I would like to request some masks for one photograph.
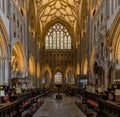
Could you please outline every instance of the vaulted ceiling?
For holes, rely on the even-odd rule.
[[[43,26],[44,27],[49,23],[55,20],[59,20],[58,19],[63,21],[67,23],[69,23],[69,24],[72,28],[76,28],[75,27],[78,17],[78,13],[77,4],[78,6],[77,2],[76,2],[73,0],[36,0],[37,6],[37,20],[40,22],[41,30]]]
[[[30,0],[29,13],[29,25],[30,23],[29,29],[32,35],[35,36],[35,33],[40,36],[37,38],[43,38],[39,40],[42,40],[45,36],[46,32],[48,31],[49,27],[55,23],[59,22],[63,24],[69,31],[73,37],[75,44],[77,41],[76,39],[80,38],[76,36],[81,33],[79,31],[81,19],[81,15],[83,7],[83,3],[85,8],[87,5],[88,4],[84,4],[86,0]]]
[[[40,31],[42,34],[44,27],[45,29],[46,25],[50,24],[52,22],[61,21],[65,23],[65,24],[67,23],[70,27],[71,28],[75,31],[76,31],[77,27],[77,25],[79,17],[78,18],[80,11],[80,0],[31,0],[30,10],[32,10],[34,6],[34,10],[30,13],[32,14],[32,12],[35,13],[32,17],[32,19],[34,19],[33,17],[36,17],[37,25],[39,24],[40,26]]]

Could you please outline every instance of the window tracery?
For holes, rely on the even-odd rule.
[[[67,27],[65,27],[59,23],[56,23],[55,25],[50,28],[45,38],[45,49],[71,49],[71,37],[67,29],[65,28]]]

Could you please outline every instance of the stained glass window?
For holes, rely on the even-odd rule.
[[[58,71],[55,75],[55,83],[57,84],[62,83],[62,74],[59,72]]]
[[[71,38],[70,34],[69,34],[67,29],[62,25],[59,23],[57,23],[51,27],[48,32],[45,38],[45,49],[71,49]]]

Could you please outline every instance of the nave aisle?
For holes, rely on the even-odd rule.
[[[44,99],[44,103],[40,109],[32,116],[35,117],[86,117],[81,111],[75,104],[75,97],[70,97],[66,96],[63,94],[62,93],[63,99],[61,100],[56,100],[55,98],[56,94],[51,95],[53,96]]]

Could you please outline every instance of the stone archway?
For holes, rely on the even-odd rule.
[[[47,87],[51,87],[52,82],[53,84],[52,80],[53,78],[52,77],[52,73],[50,68],[49,65],[46,64],[43,68],[41,72],[40,84],[43,86]]]
[[[33,56],[32,55],[29,59],[29,75],[33,77],[35,76],[35,64]]]
[[[76,78],[75,80],[76,76],[75,78],[75,72],[72,67],[73,66],[69,66],[66,68],[65,75],[65,84],[72,85],[74,85],[76,82]]]
[[[104,85],[105,84],[105,80],[104,75],[105,77],[105,72],[103,68],[104,67],[99,66],[97,62],[95,62],[94,67],[95,83],[97,85],[95,86],[100,85]]]
[[[92,51],[90,59],[89,68],[89,72],[88,70],[89,74],[89,79],[88,80],[90,81],[87,81],[91,84],[94,84],[95,80],[94,71],[93,67],[94,68],[95,54],[95,48],[93,48]]]
[[[68,71],[67,74],[66,80],[66,84],[73,85],[75,82],[74,76],[72,72],[73,71]]]
[[[88,69],[88,62],[86,57],[84,64],[83,74],[86,75],[87,75]]]
[[[111,80],[112,85],[114,83],[116,82],[113,82],[117,80],[119,83],[118,79],[119,81],[120,71],[120,13],[119,11],[116,15],[116,17],[115,17],[110,29],[108,37],[108,45],[110,49],[109,52],[110,50],[110,55],[109,53],[110,59],[109,70],[109,74],[108,76],[112,78],[107,80]],[[112,70],[111,68],[112,66]]]
[[[10,45],[8,35],[8,31],[5,26],[6,26],[5,23],[1,17],[0,15],[0,84],[3,84],[8,85],[10,77],[10,48],[9,43]]]
[[[2,41],[2,38],[0,36],[0,84],[4,84],[5,80],[4,75],[5,75],[4,71],[5,73],[4,68],[5,70],[4,66],[5,68],[4,63],[4,57],[5,55],[4,56],[5,52],[4,48],[5,50],[4,46],[1,41]]]
[[[49,87],[49,86],[51,82],[50,79],[51,81],[50,75],[48,71],[45,71],[44,78],[44,83],[45,87]]]
[[[55,84],[62,84],[63,80],[61,72],[56,72],[54,76],[55,82]]]
[[[13,78],[20,77],[25,77],[26,73],[25,75],[26,71],[25,73],[26,67],[26,59],[23,47],[22,46],[21,42],[16,42],[13,47],[12,49],[11,64],[11,74]]]
[[[35,62],[33,56],[31,55],[29,59],[29,76],[31,83],[30,81],[31,85],[30,83],[29,86],[34,87],[36,87],[37,83],[37,81],[35,77]]]
[[[37,64],[37,77],[39,80],[40,76],[40,66],[41,65]]]
[[[116,48],[114,54],[115,54],[115,58],[116,62],[115,60],[116,66],[115,68],[116,72],[115,74],[117,75],[115,77],[119,83],[118,79],[119,81],[120,79],[120,33],[117,38],[118,38],[117,41]]]

